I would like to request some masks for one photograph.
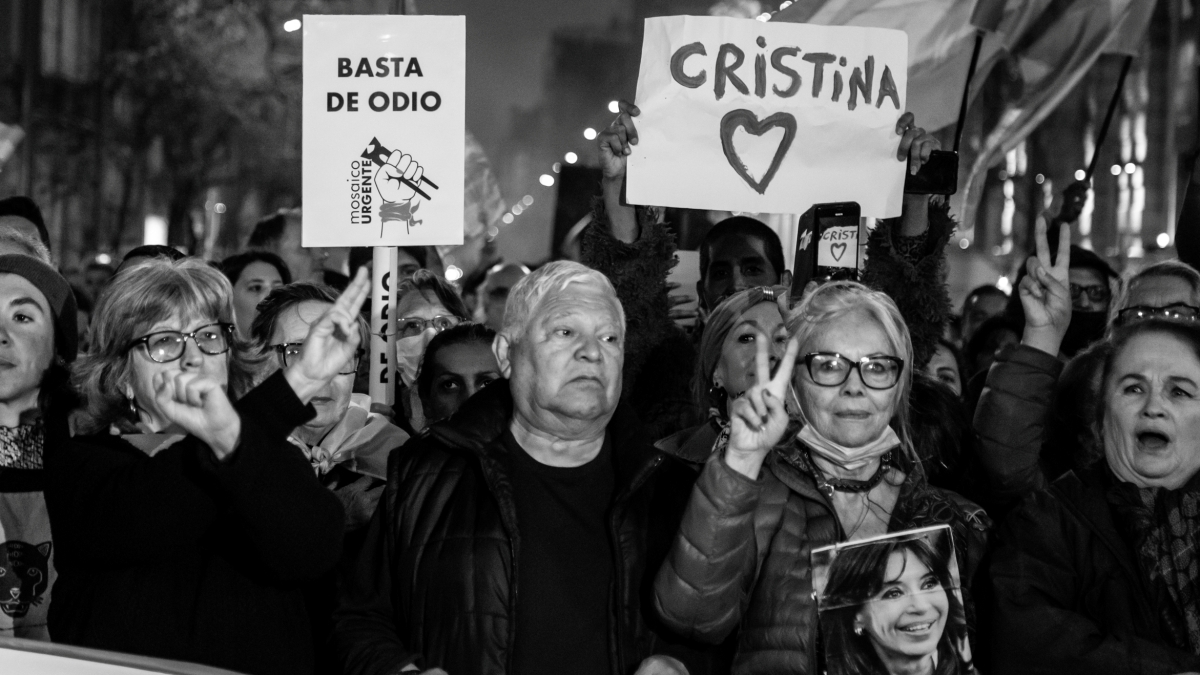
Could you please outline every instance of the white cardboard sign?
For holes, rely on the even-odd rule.
[[[305,15],[303,19],[303,246],[357,246],[453,245],[463,243],[465,96],[465,18],[460,16],[365,16]]]
[[[761,22],[748,19],[678,16],[647,19],[635,102],[642,113],[635,120],[640,140],[629,157],[627,197],[631,203],[761,213],[802,213],[815,203],[858,201],[863,216],[880,218],[900,215],[906,163],[897,160],[896,122],[905,110],[907,75],[907,36],[901,31],[873,28]]]

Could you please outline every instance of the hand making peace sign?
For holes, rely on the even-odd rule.
[[[1025,313],[1026,324],[1023,343],[1057,356],[1062,340],[1071,321],[1072,305],[1069,283],[1070,247],[1071,234],[1069,224],[1060,225],[1057,259],[1051,264],[1046,224],[1040,221],[1035,230],[1036,255],[1029,257],[1026,263],[1027,274],[1019,285],[1018,293]]]
[[[784,403],[800,344],[793,338],[789,339],[785,352],[774,375],[770,371],[770,341],[765,334],[759,333],[756,338],[756,372],[755,383],[743,396],[733,400],[730,409],[730,437],[725,459],[729,467],[755,480],[765,456],[783,438],[789,419]]]

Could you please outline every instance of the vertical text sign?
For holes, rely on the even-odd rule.
[[[627,195],[631,203],[761,213],[802,213],[815,203],[859,202],[863,217],[891,217],[901,214],[905,164],[896,160],[895,124],[904,111],[907,76],[907,37],[901,30],[763,22],[747,19],[677,16],[647,19],[636,98],[639,141],[629,159]]]
[[[465,18],[460,16],[355,16],[305,15],[303,21],[303,246],[362,246],[453,245],[463,243],[465,96]]]

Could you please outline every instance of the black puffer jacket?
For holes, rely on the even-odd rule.
[[[768,455],[758,480],[751,480],[726,465],[723,450],[713,452],[697,482],[674,545],[655,583],[655,604],[668,626],[687,636],[712,643],[724,640],[736,627],[740,632],[732,672],[738,675],[791,673],[816,675],[817,613],[813,596],[811,550],[847,539],[830,502],[817,490],[814,480],[797,463],[798,444],[773,449]],[[983,554],[989,522],[983,511],[959,497],[912,478],[904,484],[891,521],[893,531],[946,523],[951,525],[962,575],[963,589],[970,619],[972,601],[969,586]]]
[[[501,379],[475,395],[450,419],[436,424],[391,456],[387,488],[369,528],[362,553],[341,575],[339,608],[335,613],[335,649],[347,675],[388,675],[413,662],[425,668],[439,667],[454,675],[508,673],[513,647],[519,533],[507,451],[501,439],[513,412],[508,383]],[[671,542],[696,473],[685,464],[654,449],[640,431],[640,425],[630,409],[621,406],[607,426],[615,464],[616,489],[610,516],[610,532],[615,558],[610,637],[614,675],[632,673],[643,659],[653,653],[673,655],[688,664],[694,674],[705,668],[686,647],[671,644],[642,615],[644,599],[649,597],[653,575]]]
[[[1163,675],[1200,670],[1200,656],[1168,646],[1159,626],[1159,612],[1152,604],[1153,593],[1139,569],[1132,549],[1124,542],[1114,522],[1106,498],[1107,469],[1093,469],[1064,475],[1047,489],[1028,496],[1008,517],[997,534],[999,543],[991,562],[989,575],[995,591],[993,650],[995,661],[991,674],[1039,674],[1064,675],[1069,673]]]

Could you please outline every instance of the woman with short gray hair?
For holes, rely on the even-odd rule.
[[[334,567],[342,548],[343,514],[338,499],[319,484],[308,462],[287,440],[288,433],[314,415],[310,401],[351,359],[361,340],[354,319],[370,288],[364,272],[310,329],[296,361],[250,390],[257,363],[233,330],[232,287],[222,274],[198,259],[153,259],[119,272],[101,296],[92,333],[92,350],[74,372],[86,406],[78,424],[83,434],[46,450],[46,501],[54,530],[58,579],[49,619],[55,642],[194,662],[258,675],[313,672],[312,636],[301,587]]]

